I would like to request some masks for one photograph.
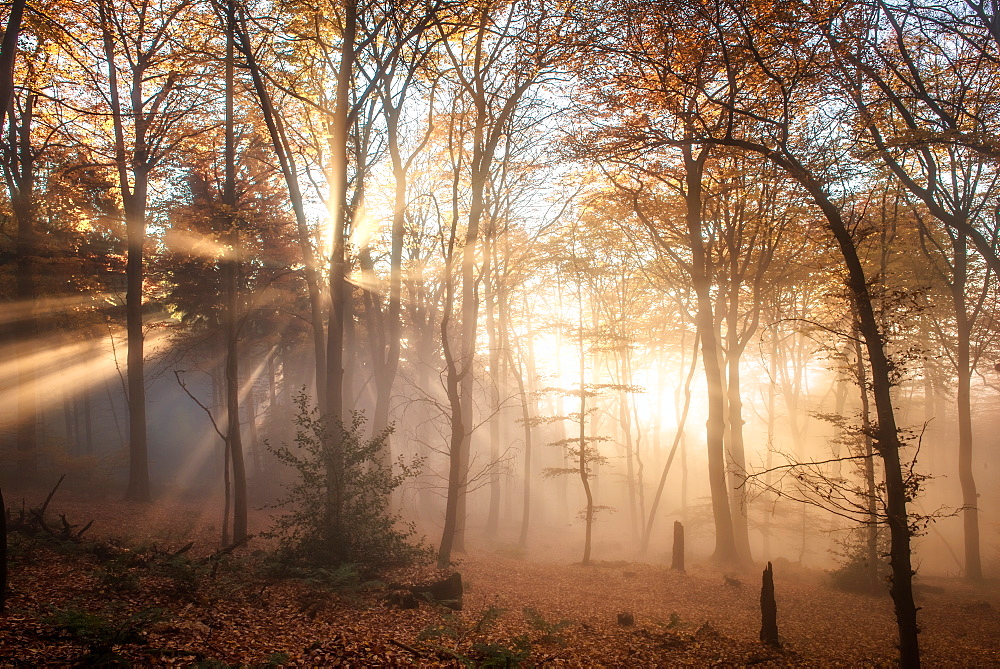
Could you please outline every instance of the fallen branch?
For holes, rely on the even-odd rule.
[[[418,658],[422,658],[423,654],[419,651],[411,646],[393,639],[388,639],[389,643],[400,648],[409,652]]]
[[[37,510],[40,515],[44,514],[55,493],[60,486],[64,479],[66,475],[62,474],[55,485],[49,493],[41,507]]]
[[[94,520],[90,521],[80,529],[76,529],[80,525],[70,523],[64,514],[59,514],[61,527],[55,529],[47,523],[44,516],[56,492],[65,478],[64,473],[49,492],[44,501],[40,506],[27,509],[24,501],[22,499],[22,507],[16,519],[4,510],[5,533],[16,532],[31,536],[44,533],[61,540],[70,540],[78,543],[82,540],[82,536],[93,525]]]
[[[194,546],[194,542],[192,541],[176,551],[170,553],[170,558],[175,558],[189,551]]]
[[[246,537],[227,546],[206,557],[202,558],[199,562],[201,564],[205,564],[210,562],[217,561],[222,557],[231,553],[236,549],[245,544],[251,539],[253,538],[253,535],[247,535]]]
[[[60,518],[63,526],[63,534],[64,538],[76,540],[81,539],[83,534],[90,529],[94,522],[92,519],[78,531],[74,534],[72,530],[79,526],[71,524],[67,521],[65,514],[60,514]]]

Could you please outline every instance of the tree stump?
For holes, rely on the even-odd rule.
[[[463,607],[463,587],[460,573],[456,572],[444,580],[424,586],[411,587],[413,594],[429,602],[440,604],[457,611],[461,611]]]
[[[671,569],[685,572],[684,559],[684,529],[681,521],[674,521],[673,542]]]
[[[617,618],[619,626],[634,626],[634,615],[630,612],[623,612],[617,614]]]
[[[762,626],[760,632],[760,642],[773,647],[780,647],[776,617],[776,604],[774,596],[773,571],[771,561],[763,571],[760,601],[762,620]]]
[[[410,591],[398,591],[388,594],[387,601],[389,606],[400,609],[417,609],[419,606],[419,600]]]

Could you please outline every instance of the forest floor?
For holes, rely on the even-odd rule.
[[[203,521],[202,506],[175,502],[141,505],[112,501],[61,500],[58,494],[45,514],[53,531],[60,533],[60,513],[72,524],[95,523],[80,541],[10,534],[10,583],[7,612],[0,615],[0,666],[89,665],[110,661],[141,666],[400,666],[748,666],[891,666],[895,659],[895,626],[890,598],[849,594],[830,588],[824,575],[785,564],[774,566],[781,650],[759,644],[759,568],[743,574],[723,573],[705,565],[690,565],[686,574],[658,565],[634,562],[600,562],[587,567],[562,561],[533,562],[508,554],[473,551],[455,560],[466,589],[461,613],[423,602],[416,610],[389,607],[384,584],[351,580],[342,571],[308,579],[278,578],[267,570],[264,554],[252,543],[228,554],[211,553],[218,544],[218,529]],[[925,579],[918,590],[921,652],[926,666],[1000,666],[1000,587],[994,582],[972,586],[959,581]],[[420,585],[443,575],[427,566],[382,575],[382,582]],[[621,613],[630,613],[635,624],[618,624]],[[21,503],[7,496],[16,517]],[[29,497],[26,508],[41,503]]]

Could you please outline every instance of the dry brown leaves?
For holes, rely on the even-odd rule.
[[[196,505],[175,504],[142,505],[53,501],[53,508],[74,521],[96,519],[92,541],[126,534],[131,546],[158,542],[149,563],[111,568],[108,561],[127,553],[126,545],[96,554],[84,547],[69,551],[33,541],[14,545],[8,613],[0,617],[0,665],[62,665],[94,660],[95,638],[66,627],[65,611],[88,612],[121,631],[138,612],[157,611],[136,624],[137,634],[103,650],[142,666],[190,665],[201,662],[246,665],[271,663],[292,666],[456,666],[513,660],[543,666],[674,666],[678,665],[873,666],[893,664],[895,632],[891,600],[840,593],[825,586],[821,575],[790,567],[774,567],[782,650],[771,650],[759,644],[759,572],[742,573],[727,581],[720,572],[699,565],[682,575],[663,566],[638,563],[599,563],[586,567],[554,562],[536,563],[478,551],[459,558],[457,565],[466,586],[464,611],[457,613],[423,603],[418,610],[399,610],[386,606],[384,589],[335,592],[298,581],[266,579],[255,566],[251,545],[234,557],[203,563],[190,583],[168,570],[151,568],[163,555],[195,539],[194,561],[212,552],[219,539]],[[1000,625],[996,588],[938,581],[920,593],[923,657],[929,665],[975,666],[1000,665]],[[431,568],[414,568],[385,575],[386,582],[424,584],[441,576]],[[620,626],[618,613],[632,613],[634,625]]]

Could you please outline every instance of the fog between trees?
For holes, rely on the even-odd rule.
[[[667,560],[674,520],[684,522],[690,554],[731,566],[782,558],[823,569],[876,555],[891,579],[904,664],[918,661],[910,569],[979,579],[996,572],[995,414],[1000,395],[997,348],[999,41],[993,6],[974,2],[756,5],[748,2],[504,3],[439,1],[414,3],[74,2],[52,0],[7,8],[0,62],[14,62],[4,83],[4,292],[3,486],[46,482],[65,472],[71,485],[118,490],[137,501],[175,495],[226,499],[225,542],[245,537],[247,508],[275,502],[294,475],[273,453],[295,439],[295,397],[302,392],[325,420],[349,422],[351,411],[364,412],[366,436],[393,429],[373,461],[423,460],[420,474],[397,490],[390,503],[437,548],[440,566],[471,545],[577,558]],[[338,488],[330,486],[324,508],[338,519]],[[330,481],[339,471],[336,457],[325,464]]]

